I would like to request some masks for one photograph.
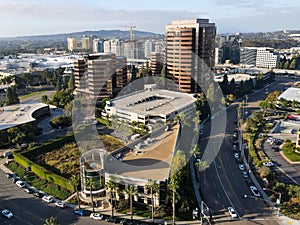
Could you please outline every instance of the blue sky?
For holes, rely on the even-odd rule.
[[[251,32],[283,30],[288,29],[300,29],[300,1],[290,0],[178,0],[152,0],[148,1],[142,0],[50,0],[0,0],[0,18],[1,22],[0,37],[27,35],[65,33],[77,31],[108,29],[125,29],[121,27],[131,23],[136,26],[138,30],[150,31],[160,33],[164,33],[165,25],[176,19],[199,18],[209,18],[211,22],[216,23],[218,33]]]

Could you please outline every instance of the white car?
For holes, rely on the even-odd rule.
[[[2,210],[2,215],[9,219],[13,217],[13,213],[10,211],[6,209]]]
[[[25,186],[25,183],[22,181],[18,181],[17,180],[16,185],[22,188],[26,187]]]
[[[245,166],[243,164],[239,164],[239,168],[242,172],[243,171],[245,170]]]
[[[232,207],[228,207],[228,211],[230,214],[232,218],[237,218],[237,215],[235,209]]]
[[[263,162],[262,165],[268,167],[270,167],[274,165],[273,162]]]
[[[265,141],[269,143],[273,142],[274,138],[270,137]]]
[[[64,208],[66,207],[66,203],[61,201],[57,201],[56,203],[55,201],[55,204],[57,207]]]
[[[42,200],[48,203],[54,202],[53,201],[53,197],[51,196],[46,196],[48,195],[44,196],[43,196]]]
[[[250,186],[250,189],[254,196],[259,197],[262,195],[260,193],[255,186]]]
[[[234,153],[234,158],[237,159],[239,158],[239,154],[238,153]]]
[[[103,215],[102,215],[98,213],[91,213],[90,216],[91,219],[99,220],[103,220]]]

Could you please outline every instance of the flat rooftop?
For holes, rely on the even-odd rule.
[[[36,120],[32,117],[32,113],[39,109],[44,107],[48,105],[47,104],[41,103],[34,101],[28,101],[21,103],[2,107],[0,111],[0,130],[4,130],[13,127],[30,122],[34,121]]]
[[[278,99],[281,99],[282,98],[289,101],[297,100],[295,101],[300,102],[300,88],[297,88],[291,87],[289,88],[280,95],[279,94]]]
[[[165,90],[157,89],[155,90],[146,90],[129,95],[120,97],[115,99],[111,100],[112,106],[120,110],[128,111],[136,113],[140,115],[166,115],[171,113],[175,110],[181,109],[194,103],[196,99],[190,94]]]
[[[119,161],[112,156],[108,159],[107,166],[105,166],[105,171],[111,174],[115,174],[126,177],[131,177],[148,180],[149,179],[160,181],[164,180],[168,178],[171,164],[173,156],[173,152],[175,145],[176,139],[178,132],[178,124],[177,126],[172,127],[170,131],[163,132],[157,136],[153,137],[154,141],[152,144],[148,144],[144,146],[139,149],[135,149],[124,156],[123,161]]]

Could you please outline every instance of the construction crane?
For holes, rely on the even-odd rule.
[[[126,25],[122,26],[119,27],[125,28],[129,28],[130,36],[130,41],[133,41],[133,28],[136,28],[136,26],[134,26],[132,24],[125,26]]]

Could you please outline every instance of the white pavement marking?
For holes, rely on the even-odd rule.
[[[222,188],[224,193],[225,193],[226,196],[232,207],[236,209],[233,204],[228,195],[226,190],[225,189],[223,184],[220,178],[219,172],[218,172],[216,163],[214,160],[214,164],[217,175]],[[239,220],[240,218],[239,213],[237,213]]]

